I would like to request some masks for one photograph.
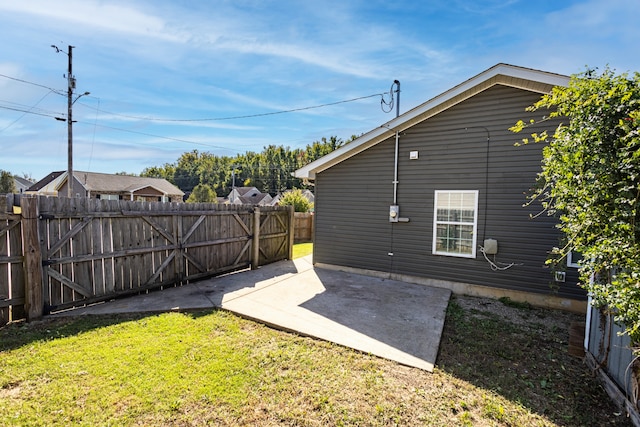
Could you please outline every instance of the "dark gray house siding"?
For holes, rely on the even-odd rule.
[[[515,147],[521,137],[507,130],[518,120],[529,118],[525,108],[541,98],[539,93],[502,85],[495,85],[401,132],[399,138],[399,153],[397,199],[401,217],[410,218],[407,223],[389,223],[389,207],[393,202],[395,136],[391,137],[315,175],[316,219],[314,263],[326,264],[542,294],[554,294],[561,298],[586,299],[584,291],[577,286],[575,270],[568,269],[565,283],[554,282],[551,270],[545,264],[549,251],[560,242],[555,219],[544,214],[531,218],[541,212],[540,204],[524,207],[527,192],[534,184],[540,165],[542,145],[537,144]],[[485,238],[497,239],[499,249],[495,261],[515,266],[503,271],[493,271],[479,250],[474,258],[432,255],[434,196],[436,190],[478,190],[477,244],[482,245]],[[546,121],[543,127],[551,131],[558,125],[558,121]],[[418,159],[409,159],[411,150],[418,152]]]

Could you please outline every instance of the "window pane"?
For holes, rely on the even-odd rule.
[[[435,217],[435,240],[433,244],[434,251],[439,253],[457,255],[471,255],[475,254],[474,246],[475,242],[474,238],[476,213],[477,192],[468,192],[454,191],[450,192],[442,191],[436,191]]]
[[[468,222],[472,223],[474,222],[475,214],[474,210],[471,210],[467,209],[461,211],[460,221],[463,222]]]
[[[437,237],[440,239],[449,237],[448,236],[448,226],[444,224],[438,224],[437,229]]]
[[[476,194],[474,193],[462,193],[463,195],[461,205],[463,208],[472,210],[475,208]]]

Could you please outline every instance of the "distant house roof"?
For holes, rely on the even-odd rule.
[[[240,196],[236,201],[236,205],[238,200],[242,202],[242,204],[254,205],[259,204],[269,204],[271,200],[271,195],[263,193],[253,194],[249,196]]]
[[[237,192],[238,196],[255,196],[259,194],[263,194],[255,187],[234,187],[235,191]],[[248,194],[248,193],[252,193],[253,194]]]
[[[21,192],[26,191],[29,187],[33,185],[33,182],[23,178],[17,176],[13,176],[16,189],[18,193],[23,193]]]
[[[262,193],[255,187],[235,187],[228,196],[228,200],[230,204],[242,205],[271,205],[272,197],[267,193]]]
[[[314,180],[316,174],[333,166],[385,140],[397,132],[405,130],[491,87],[499,84],[544,94],[548,92],[549,85],[554,86],[567,86],[569,80],[568,76],[505,64],[498,64],[414,108],[338,149],[295,171],[294,175],[299,178]]]
[[[123,192],[132,193],[141,189],[150,187],[165,195],[178,196],[182,197],[184,194],[179,188],[169,182],[165,179],[100,173],[77,171],[73,171],[74,179],[83,186],[84,190],[93,193],[112,193]],[[60,172],[52,172],[44,178],[30,187],[28,191],[49,194],[55,194],[67,180],[67,171]]]
[[[40,190],[44,190],[51,185],[48,185],[56,180],[57,184],[57,179],[66,172],[60,171],[56,171],[58,172],[53,172],[48,174],[48,175],[37,182],[31,185],[28,189],[28,191],[33,192],[43,192]]]

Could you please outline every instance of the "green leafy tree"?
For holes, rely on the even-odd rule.
[[[9,171],[0,170],[0,194],[4,194],[15,193],[17,192],[13,175]]]
[[[344,141],[336,136],[332,136],[328,139],[323,136],[320,141],[314,141],[312,144],[308,145],[305,151],[305,164],[314,161],[323,156],[328,154],[344,145]]]
[[[294,212],[309,212],[313,206],[313,205],[303,194],[301,189],[294,189],[283,194],[278,204],[281,206],[294,206]]]
[[[176,166],[173,164],[165,163],[165,165],[158,167],[156,166],[145,168],[140,175],[142,177],[163,178],[172,183],[175,184],[175,180]]]
[[[219,156],[206,152],[193,151],[183,153],[176,163],[145,168],[139,176],[162,178],[166,179],[187,193],[194,191],[195,187],[200,184],[208,184],[218,197],[226,196],[230,193],[233,186],[253,186],[264,192],[274,195],[281,192],[295,188],[308,188],[300,179],[293,177],[293,172],[297,169],[314,160],[331,152],[345,144],[342,139],[332,136],[314,142],[303,149],[292,149],[288,147],[272,145],[264,147],[262,153],[248,152],[233,157]],[[352,136],[346,143],[354,140],[357,136]]]
[[[175,168],[174,183],[183,191],[188,192],[192,191],[194,187],[200,183],[200,180],[198,170],[201,158],[201,153],[196,150],[190,151],[192,152],[183,153],[179,159]]]
[[[231,190],[233,158],[225,156],[218,156],[207,153],[203,153],[199,161],[197,170],[200,183],[209,185],[218,196],[227,196]]]
[[[538,176],[538,185],[530,197],[541,201],[549,214],[558,215],[560,228],[566,236],[566,246],[555,250],[556,262],[572,250],[582,253],[584,260],[581,270],[581,284],[592,294],[595,304],[608,306],[625,326],[634,343],[640,343],[640,73],[618,75],[608,68],[599,75],[592,69],[571,77],[568,87],[557,87],[531,107],[529,111],[543,110],[550,117],[566,118],[567,122],[559,125],[551,135],[546,132],[532,134],[532,141],[549,143],[543,148],[542,170]],[[512,130],[520,131],[536,121],[518,122]]]
[[[210,185],[206,184],[199,184],[194,187],[192,192],[189,196],[186,202],[189,203],[217,203],[217,197],[215,192]]]

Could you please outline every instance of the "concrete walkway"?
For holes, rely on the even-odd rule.
[[[60,313],[55,316],[76,315],[179,311],[221,308],[279,329],[286,330],[332,342],[406,365],[432,371],[436,360],[450,294],[448,290],[326,269],[314,268],[309,256],[291,261],[284,261],[264,266],[256,270],[240,272],[206,280],[180,287],[124,298]]]

